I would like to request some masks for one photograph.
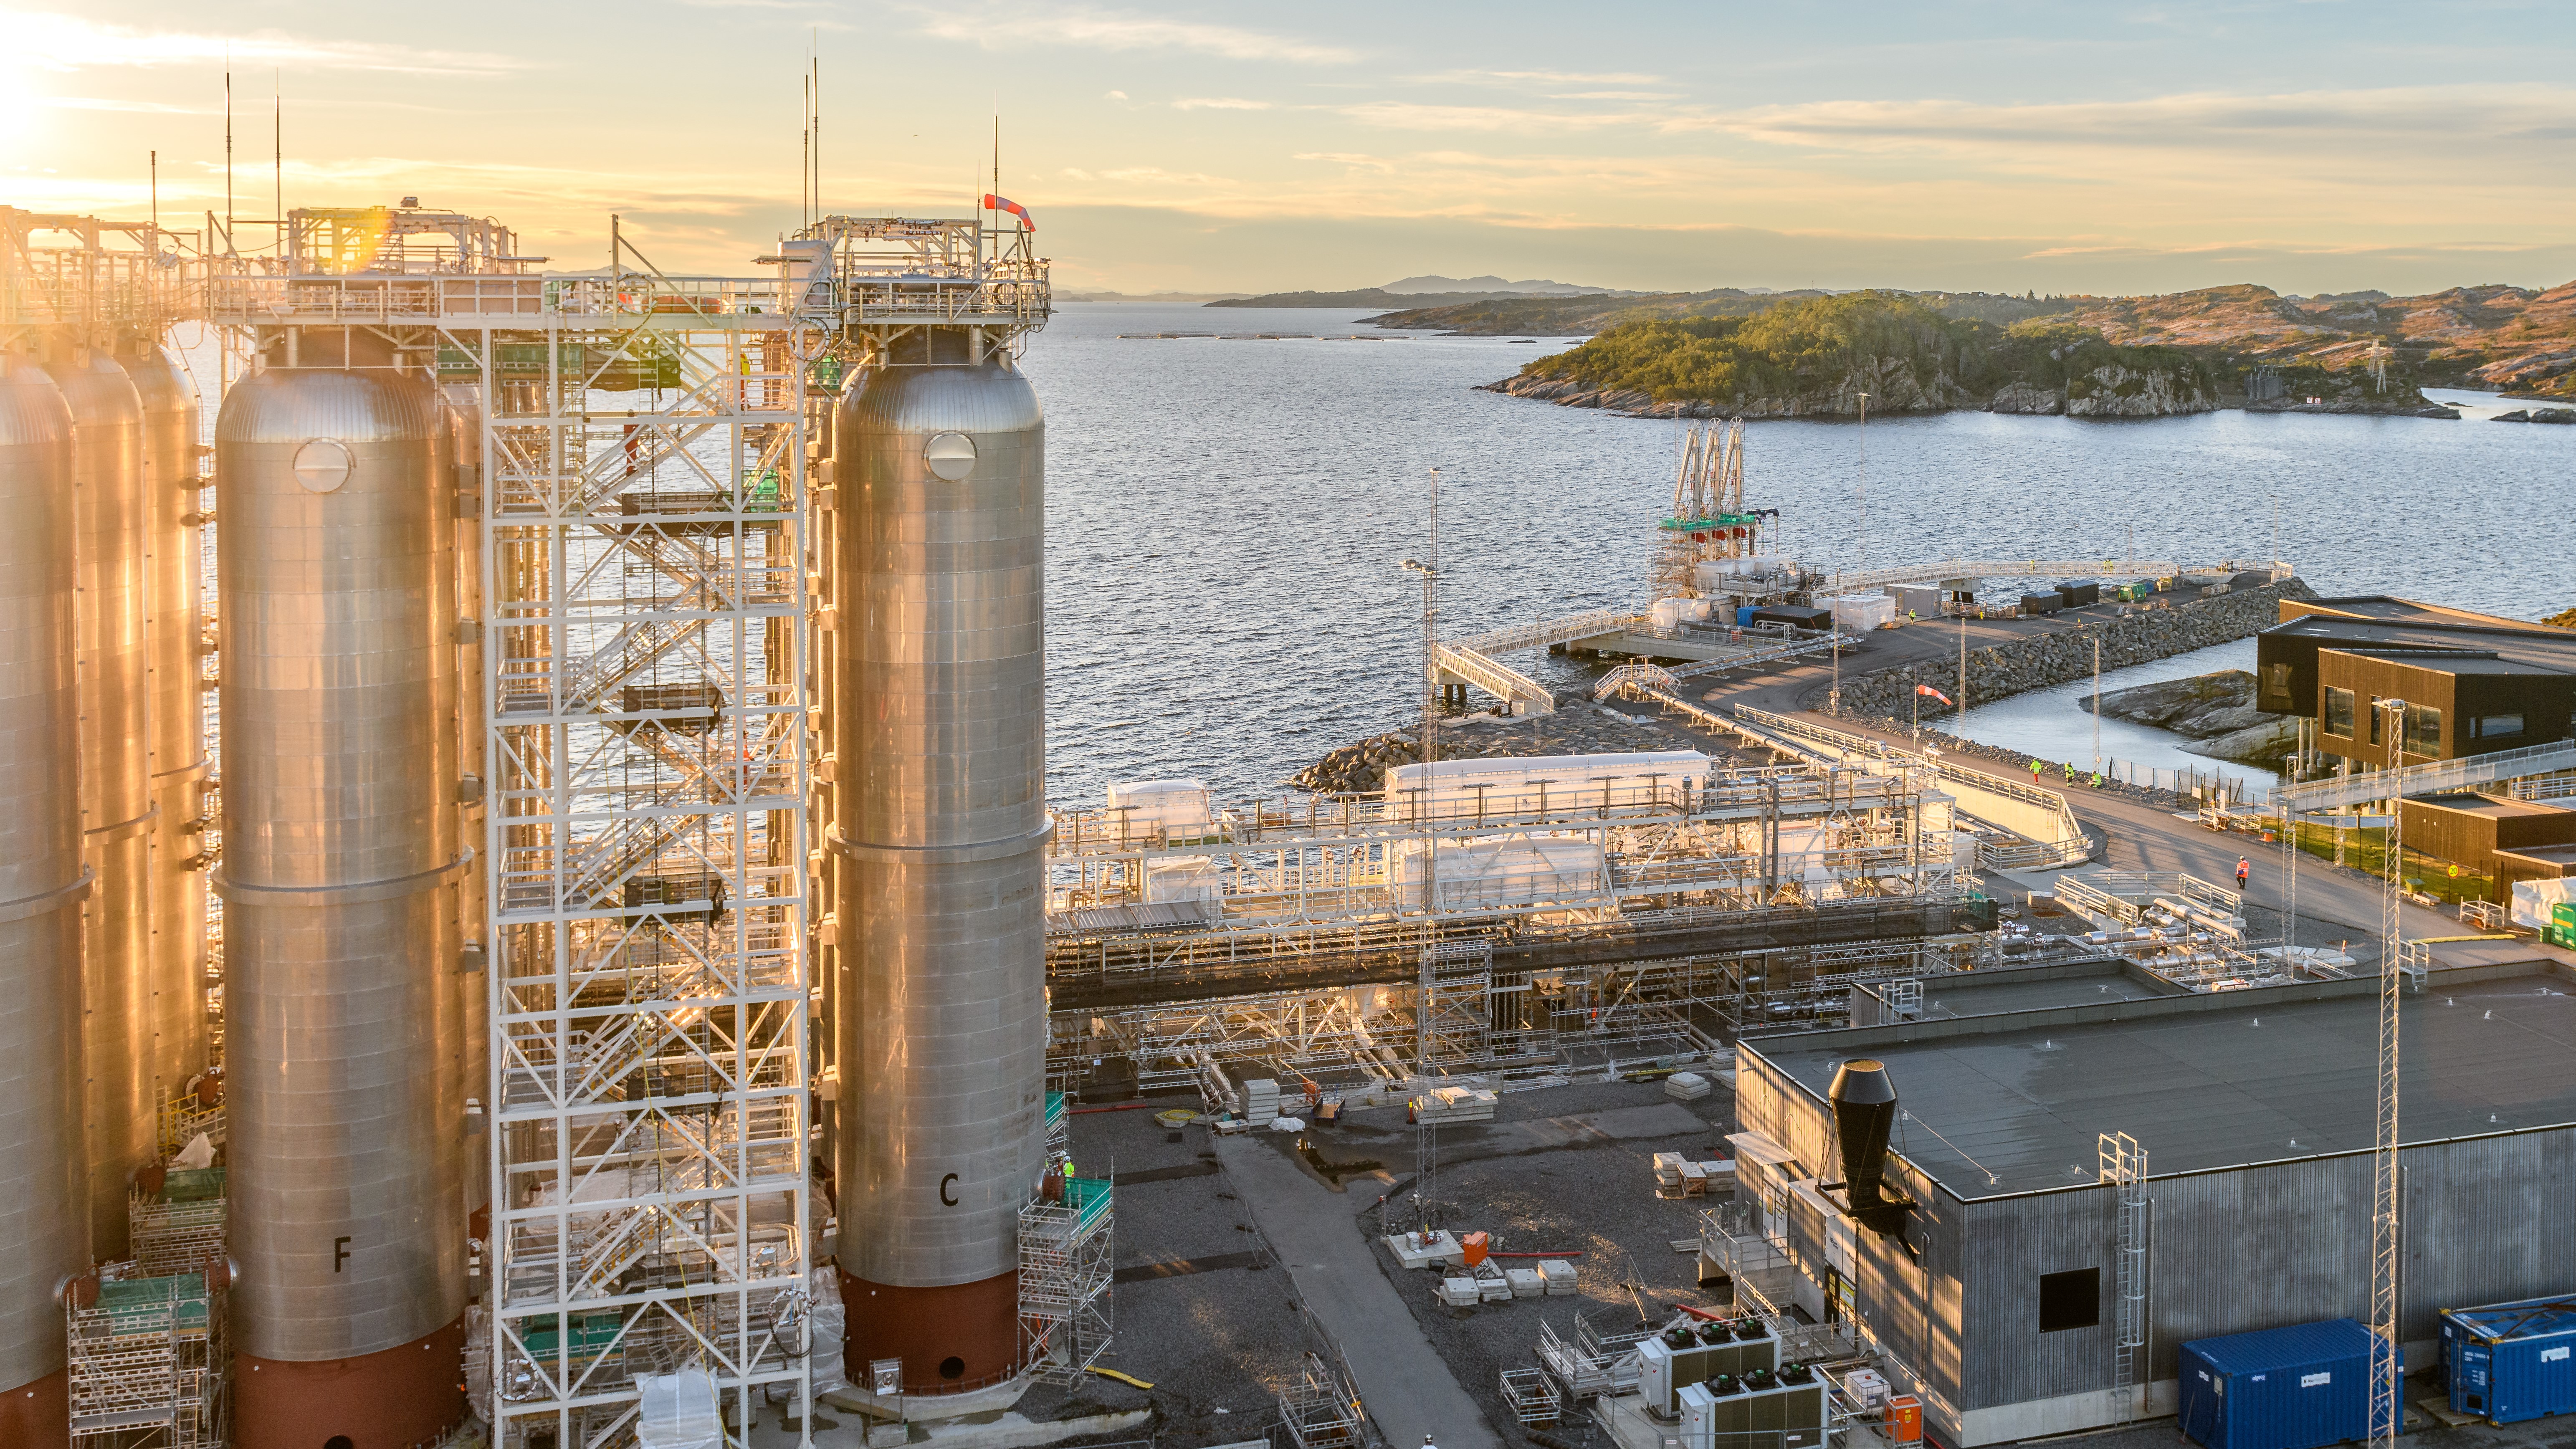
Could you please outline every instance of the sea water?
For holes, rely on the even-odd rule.
[[[1230,797],[1267,792],[1324,751],[1418,718],[1422,587],[1401,561],[1430,555],[1429,469],[1439,468],[1438,623],[1443,637],[1643,599],[1657,521],[1668,507],[1681,427],[1475,390],[1573,342],[1376,332],[1351,312],[1072,303],[1029,342],[1024,363],[1049,413],[1049,795],[1095,802],[1109,780],[1195,775]],[[1948,556],[2216,560],[2286,557],[2319,593],[2388,592],[2528,619],[2576,605],[2576,573],[2545,539],[2576,467],[2576,429],[2485,422],[2500,407],[2482,394],[2442,394],[2477,407],[2460,421],[2242,413],[2112,422],[1967,413],[1854,421],[1771,420],[1747,424],[1746,501],[1783,510],[1778,536],[1792,555],[1827,568],[1884,567]],[[1968,732],[2061,759],[2091,756],[2091,720],[2062,689],[1970,712]],[[2208,767],[2166,733],[2105,720],[2106,755]],[[1363,333],[1383,340],[1132,340],[1118,333],[1174,331]],[[1593,666],[1532,650],[1506,661],[1561,691],[1598,677]],[[2169,661],[2175,674],[2121,673],[2125,684],[2248,662]]]

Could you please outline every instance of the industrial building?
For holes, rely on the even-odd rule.
[[[2178,1346],[2199,1337],[2352,1316],[2369,1322],[2378,980],[2353,979],[2217,993],[2113,999],[1957,1016],[1923,1013],[1840,1031],[1745,1039],[1737,1045],[1739,1191],[1757,1204],[1740,1229],[1710,1246],[1738,1269],[1738,1290],[1801,1296],[1841,1319],[1923,1399],[1928,1425],[1943,1442],[1970,1446],[2099,1427],[2174,1412]],[[2576,1160],[2576,981],[2561,968],[2522,966],[2438,971],[2402,998],[2399,1329],[2411,1367],[2430,1363],[2444,1308],[2527,1297],[2576,1278],[2576,1228],[2550,1201]],[[1882,1063],[1898,1109],[1886,1143],[1884,1200],[1854,1177],[1828,1094],[1840,1069],[1858,1058]],[[2009,1009],[2032,988],[1998,983],[1992,1004]],[[1942,995],[1965,1002],[1980,989],[1943,984]],[[2037,984],[2045,1000],[2081,980]]]

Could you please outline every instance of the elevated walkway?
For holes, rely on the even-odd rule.
[[[2275,811],[2283,807],[2306,813],[2384,800],[2472,789],[2480,785],[2576,771],[2576,739],[2366,774],[2309,781],[2272,790],[2270,799]],[[2576,784],[2553,778],[2544,785],[2536,783],[2532,793],[2515,792],[2515,798],[2535,799],[2576,792]]]

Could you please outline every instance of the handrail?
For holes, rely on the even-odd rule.
[[[1565,642],[1617,632],[1644,616],[1631,611],[1616,609],[1600,609],[1563,617],[1510,626],[1446,642],[1482,655]]]
[[[1479,652],[1454,643],[1440,643],[1435,650],[1436,668],[1448,671],[1515,707],[1515,713],[1542,715],[1554,713],[1554,695],[1540,683]]]
[[[2396,799],[2462,789],[2481,784],[2576,769],[2576,740],[2567,740],[2365,774],[2333,777],[2276,788],[2270,792],[2270,801],[2276,812],[2285,807],[2302,813],[2387,799]]]

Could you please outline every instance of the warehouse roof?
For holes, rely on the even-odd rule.
[[[1886,1063],[1902,1112],[1890,1145],[1962,1198],[2009,1195],[2092,1183],[2098,1134],[2124,1130],[2149,1149],[2155,1177],[2371,1150],[2375,1134],[2376,980],[2354,980],[1748,1040],[1739,1048],[1768,1061],[1820,1100],[1842,1060],[1870,1056]],[[2401,1123],[2408,1143],[2576,1124],[2576,978],[2529,965],[2440,973],[2402,1008]]]
[[[2305,615],[2366,619],[2392,623],[2424,623],[2539,631],[2550,626],[2386,595],[2328,597],[2281,601],[2284,620]]]
[[[2179,995],[2184,989],[2115,960],[2093,960],[2057,965],[1994,968],[1922,977],[1921,1019],[1953,1018]]]

